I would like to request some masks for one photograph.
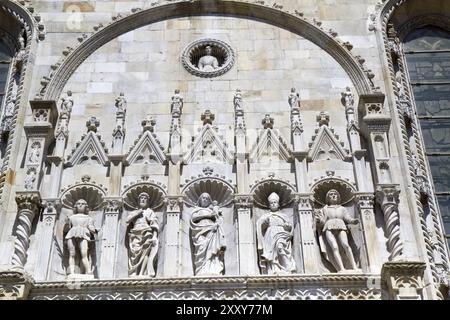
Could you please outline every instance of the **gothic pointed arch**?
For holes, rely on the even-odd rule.
[[[105,143],[97,132],[97,128],[99,125],[99,121],[95,117],[91,117],[86,123],[88,130],[87,134],[84,134],[81,139],[72,150],[71,154],[68,157],[67,161],[65,165],[68,167],[80,164],[94,164],[96,163],[105,166],[109,164],[108,154],[108,150],[105,145]]]
[[[234,156],[228,148],[228,146],[224,139],[218,132],[218,128],[209,123],[207,123],[200,128],[198,134],[194,138],[193,142],[188,147],[189,152],[187,152],[184,159],[185,163],[210,162],[218,161],[222,163],[232,163],[234,159]]]
[[[25,110],[28,105],[26,98],[27,95],[23,93],[25,87],[28,87],[31,80],[30,72],[28,72],[30,60],[30,53],[35,51],[36,41],[45,39],[44,27],[38,14],[34,13],[34,8],[26,1],[21,2],[5,0],[0,3],[0,37],[4,47],[7,47],[10,54],[6,61],[11,67],[2,70],[7,70],[6,78],[0,81],[6,84],[5,88],[0,88],[0,109],[0,142],[4,145],[0,150],[0,202],[3,203],[4,193],[8,193],[5,188],[6,181],[8,181],[8,176],[14,174],[9,166],[15,162],[16,156],[16,149],[19,148],[21,131],[16,128],[23,126],[16,119],[24,116]]]
[[[80,64],[85,60],[96,50],[113,39],[127,32],[158,21],[195,15],[217,15],[256,19],[286,29],[311,41],[327,52],[342,66],[349,76],[359,94],[371,93],[375,89],[371,80],[374,74],[363,66],[364,59],[352,55],[351,50],[353,46],[349,43],[339,40],[335,32],[326,31],[317,21],[305,18],[301,12],[291,13],[279,6],[270,6],[262,4],[261,1],[246,2],[231,0],[213,0],[208,2],[190,1],[164,2],[154,2],[147,8],[134,8],[131,13],[116,15],[111,22],[102,24],[94,28],[95,32],[90,37],[86,34],[78,38],[80,43],[75,48],[69,47],[64,53],[64,57],[54,67],[54,71],[47,77],[48,81],[44,83],[38,95],[39,99],[52,100],[57,100],[68,80]]]
[[[131,148],[126,159],[126,164],[145,163],[157,163],[161,164],[165,162],[166,158],[163,147],[155,134],[149,131],[143,132]]]
[[[310,161],[325,160],[336,159],[344,161],[352,160],[348,150],[344,148],[344,142],[340,141],[338,136],[335,132],[333,128],[329,127],[328,122],[330,117],[325,112],[321,112],[317,117],[319,124],[319,128],[316,129],[316,134],[312,138],[312,142],[309,143],[310,151],[309,149],[308,158]],[[324,118],[326,120],[320,120]]]
[[[391,0],[377,5],[376,10],[370,16],[369,30],[375,31],[380,45],[384,48],[383,71],[387,86],[386,92],[392,115],[397,124],[395,139],[401,161],[401,175],[404,183],[413,186],[406,191],[410,204],[411,218],[418,227],[417,232],[426,244],[422,252],[429,265],[425,272],[425,281],[429,287],[429,294],[435,298],[444,299],[443,291],[442,280],[449,273],[449,257],[448,246],[443,235],[445,234],[437,197],[423,197],[423,190],[432,187],[432,179],[428,161],[427,146],[422,135],[420,113],[417,109],[414,89],[408,70],[406,52],[404,43],[411,31],[429,25],[450,31],[450,22],[448,1],[442,0],[431,0],[426,2],[415,0],[402,1],[398,0]],[[426,59],[425,63],[432,66],[430,59]],[[411,145],[408,141],[415,141]]]

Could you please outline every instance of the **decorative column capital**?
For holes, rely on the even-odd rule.
[[[240,194],[238,195],[234,195],[234,204],[236,209],[249,209],[253,207],[253,197],[252,195],[244,194]]]
[[[119,214],[122,210],[123,206],[123,202],[121,197],[108,197],[110,198],[105,198],[103,206],[104,206],[104,213],[107,214]]]
[[[312,209],[312,202],[313,204],[312,194],[306,193],[308,194],[296,194],[294,198],[294,202],[298,205],[298,209],[301,210],[308,210]]]
[[[359,193],[355,194],[355,200],[357,204],[360,209],[371,208],[373,209],[374,205],[375,196],[374,193]]]
[[[35,212],[39,209],[41,205],[41,201],[40,194],[38,191],[17,191],[16,194],[15,200],[18,208],[18,211],[27,210],[34,212]]]
[[[382,206],[386,204],[398,204],[399,200],[400,189],[398,185],[392,184],[378,184],[376,190],[376,198],[380,205]]]
[[[34,284],[34,280],[32,276],[22,270],[14,270],[10,269],[8,270],[0,270],[0,300],[22,300],[26,299],[30,290]]]
[[[166,196],[164,200],[164,202],[166,205],[166,213],[181,213],[184,200],[182,196]]]
[[[387,287],[389,296],[390,299],[401,300],[405,299],[409,300],[413,299],[418,300],[422,299],[422,292],[424,284],[423,281],[423,277],[426,264],[422,262],[413,262],[400,261],[396,262],[387,262],[382,266],[381,276]]]

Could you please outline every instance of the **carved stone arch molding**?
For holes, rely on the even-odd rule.
[[[340,205],[344,205],[350,202],[354,199],[354,195],[356,191],[355,184],[349,180],[338,176],[334,176],[334,172],[329,171],[326,176],[322,176],[314,180],[314,182],[311,186],[311,191],[313,195],[313,200],[320,205],[323,206],[326,204],[326,195],[329,190],[334,189],[338,191],[340,195],[341,199]]]
[[[148,179],[148,176],[143,176],[142,180],[139,180],[135,182],[125,186],[122,196],[124,200],[124,204],[126,209],[131,210],[135,210],[139,208],[139,196],[143,191],[149,195],[149,205],[151,209],[155,210],[159,208],[164,204],[164,200],[167,193],[167,189],[165,185],[160,182]]]
[[[201,194],[207,192],[213,201],[217,201],[219,206],[222,207],[227,206],[233,202],[233,196],[235,192],[235,186],[233,185],[231,180],[227,180],[225,176],[213,173],[213,169],[210,167],[204,167],[203,173],[185,180],[186,184],[182,185],[182,193],[184,196],[185,203],[190,206],[195,206]]]
[[[60,198],[62,204],[65,208],[72,209],[76,201],[80,199],[84,199],[88,204],[90,210],[97,210],[103,205],[104,199],[107,193],[107,189],[101,185],[91,181],[89,176],[84,176],[81,182],[78,182],[73,185],[69,185],[61,190],[61,194]]]
[[[270,174],[267,178],[256,180],[254,184],[250,186],[251,190],[250,192],[252,195],[255,203],[260,207],[268,209],[269,205],[268,198],[270,194],[274,192],[277,193],[280,198],[279,202],[280,208],[288,206],[295,198],[296,190],[295,186],[288,181],[280,178],[276,178],[274,174]]]
[[[350,78],[359,95],[371,93],[374,89],[369,77],[373,79],[373,74],[363,66],[364,60],[360,57],[354,57],[350,51],[353,46],[336,38],[337,34],[333,31],[326,31],[318,21],[304,18],[300,11],[290,12],[279,6],[274,6],[270,4],[261,4],[261,1],[213,0],[199,1],[155,2],[145,9],[133,9],[131,13],[116,15],[110,23],[103,23],[98,26],[94,27],[94,33],[90,36],[84,34],[78,38],[79,43],[77,47],[68,49],[63,52],[65,56],[53,67],[54,71],[46,78],[51,80],[45,82],[37,98],[48,100],[57,100],[61,93],[66,83],[80,64],[84,61],[95,51],[108,42],[125,33],[150,24],[164,20],[191,16],[214,15],[253,19],[274,25],[299,35],[317,45],[334,58],[343,68]]]
[[[410,203],[411,219],[415,219],[414,225],[418,225],[417,233],[420,237],[421,245],[417,246],[429,265],[425,274],[425,283],[429,289],[428,296],[433,299],[445,299],[440,291],[442,281],[450,270],[448,247],[447,242],[443,236],[443,226],[436,197],[427,197],[427,203],[430,215],[425,214],[421,198],[421,186],[416,174],[418,168],[422,169],[426,180],[431,182],[431,175],[428,169],[424,144],[417,118],[413,115],[409,120],[403,104],[410,106],[414,115],[415,109],[413,95],[410,88],[401,41],[414,28],[430,24],[449,30],[450,29],[449,4],[448,0],[431,0],[427,1],[413,0],[390,0],[377,4],[375,12],[370,15],[369,30],[375,31],[380,46],[384,48],[383,71],[383,78],[386,79],[387,95],[395,128],[394,135],[400,156],[402,170],[401,174],[404,185],[411,185],[413,188],[407,188],[405,193]],[[399,84],[406,93],[403,102],[398,98],[399,90]],[[432,217],[432,226],[429,226],[426,220],[427,215]],[[414,141],[415,148],[410,145],[410,141]]]
[[[14,57],[12,70],[10,72],[11,76],[5,89],[6,93],[5,99],[5,103],[11,101],[12,92],[15,91],[14,106],[12,116],[7,121],[8,140],[0,171],[0,203],[8,203],[1,200],[6,198],[5,184],[7,180],[8,169],[10,169],[10,164],[15,165],[16,149],[19,145],[21,131],[16,129],[17,123],[17,119],[24,116],[28,101],[26,101],[27,94],[21,93],[29,87],[31,80],[31,73],[26,71],[31,63],[32,55],[29,53],[35,51],[36,41],[45,39],[44,27],[38,14],[33,13],[34,9],[28,2],[22,1],[1,0],[0,5],[0,31],[8,40],[16,56]],[[22,49],[18,38],[22,35],[25,39],[25,45]],[[16,81],[17,87],[13,89],[13,81]],[[1,120],[3,128],[3,114]],[[12,76],[17,74],[17,78]]]

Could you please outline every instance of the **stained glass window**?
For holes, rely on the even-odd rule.
[[[413,92],[428,159],[432,173],[435,190],[448,240],[450,244],[450,32],[433,26],[426,26],[417,29],[410,33],[404,40],[404,48],[410,80]]]

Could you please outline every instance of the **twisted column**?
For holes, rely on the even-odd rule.
[[[400,237],[400,221],[398,209],[399,195],[400,191],[397,186],[393,185],[383,186],[378,185],[376,193],[376,198],[382,209],[386,227],[386,232],[388,237],[387,244],[388,251],[390,252],[389,261],[399,261],[403,256],[403,242]]]
[[[36,192],[25,192],[19,193],[16,197],[16,201],[18,208],[18,223],[15,231],[16,235],[16,238],[14,246],[14,252],[12,258],[12,265],[16,267],[23,268],[27,260],[27,253],[29,246],[31,230],[33,221],[40,206],[40,195]]]

